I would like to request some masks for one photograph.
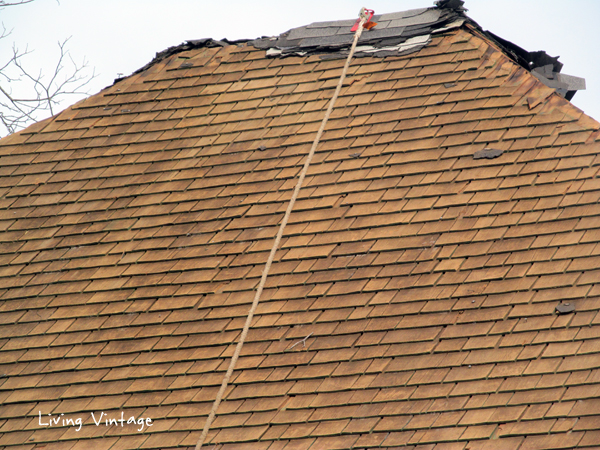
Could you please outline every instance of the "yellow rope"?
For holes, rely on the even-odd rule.
[[[200,450],[205,440],[216,415],[219,406],[237,362],[250,327],[253,317],[258,305],[271,266],[276,252],[279,246],[283,233],[291,214],[294,205],[322,134],[333,109],[336,100],[339,94],[357,45],[358,40],[361,36],[364,24],[367,19],[363,8],[360,13],[360,21],[347,59],[334,94],[322,122],[302,170],[296,186],[271,250],[250,310],[247,317],[242,333],[221,386],[208,417],[201,435],[196,445],[195,450]]]

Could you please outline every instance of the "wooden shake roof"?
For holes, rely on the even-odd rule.
[[[485,33],[452,2],[387,21],[409,20],[395,40],[364,43],[363,51],[385,48],[388,54],[356,57],[309,170],[229,388],[210,432],[207,448],[275,450],[364,449],[475,450],[598,449],[600,441],[600,125],[565,99],[566,86],[547,86],[504,45]],[[342,68],[344,45],[324,48],[282,44],[284,37],[249,42],[195,41],[162,54],[153,64],[60,113],[0,142],[0,450],[181,449],[194,447],[231,358],[280,221]],[[152,426],[94,424],[96,418],[152,418]],[[82,420],[82,426],[44,425],[51,418]],[[406,30],[429,35],[408,50]]]

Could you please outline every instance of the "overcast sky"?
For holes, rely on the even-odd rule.
[[[356,17],[361,6],[373,9],[378,14],[432,6],[434,0],[306,0],[295,2],[276,0],[238,0],[216,1],[192,0],[72,0],[36,0],[30,4],[0,9],[0,18],[5,27],[13,30],[10,37],[0,41],[0,64],[5,60],[13,42],[19,47],[34,50],[25,62],[31,69],[44,70],[56,60],[58,49],[57,42],[71,37],[68,47],[75,60],[87,59],[98,75],[89,88],[90,95],[109,85],[120,74],[128,75],[150,61],[158,51],[185,41],[207,37],[235,39],[277,35],[289,29],[317,21],[338,20]],[[573,99],[574,104],[593,117],[600,121],[600,25],[600,0],[467,0],[468,15],[484,28],[530,51],[543,50],[553,56],[560,55],[564,73],[586,78],[587,90],[578,92]]]

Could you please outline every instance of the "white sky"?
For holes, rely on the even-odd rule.
[[[26,61],[28,67],[37,70],[51,66],[57,57],[57,42],[71,37],[68,46],[74,59],[80,61],[85,57],[99,75],[89,88],[89,94],[94,94],[112,83],[119,73],[128,75],[150,61],[157,52],[189,40],[207,37],[235,39],[277,35],[292,28],[319,21],[355,18],[361,6],[376,10],[376,14],[433,6],[433,0],[305,0],[294,2],[279,0],[233,0],[221,1],[187,0],[62,0],[36,0],[31,4],[0,9],[0,21],[13,32],[9,38],[0,41],[0,63],[5,60],[13,42],[20,48],[28,47],[34,51]],[[600,26],[600,0],[465,0],[469,16],[484,28],[530,51],[543,50],[553,56],[560,55],[564,73],[586,78],[587,90],[578,92],[573,99],[574,104],[593,117],[600,121]],[[72,104],[79,98],[70,98]],[[62,103],[62,110],[69,104]]]

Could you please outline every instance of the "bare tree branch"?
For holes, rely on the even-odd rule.
[[[89,71],[88,64],[85,59],[79,64],[72,58],[67,48],[68,39],[58,43],[59,49],[59,56],[56,64],[52,69],[35,71],[27,67],[24,61],[25,57],[31,53],[27,48],[23,52],[13,45],[12,56],[5,62],[0,64],[0,123],[10,135],[40,118],[38,114],[46,112],[53,116],[59,104],[66,96],[87,94],[86,87],[96,76],[93,70]],[[6,39],[10,34],[4,27],[0,33],[0,39]],[[18,89],[18,94],[14,93],[13,86]]]
[[[30,3],[34,1],[35,0],[22,0],[12,1],[0,0],[0,8],[11,6],[15,6]]]
[[[83,59],[81,63],[77,63],[71,56],[66,46],[70,37],[59,43],[59,55],[56,65],[50,69],[31,70],[25,63],[26,57],[32,53],[28,48],[21,52],[13,43],[12,54],[5,62],[0,62],[0,134],[13,133],[38,120],[41,113],[49,113],[53,116],[57,107],[64,98],[71,95],[82,95],[87,94],[86,87],[96,76],[94,70],[90,73],[87,60]],[[0,10],[5,7],[23,5],[36,0],[0,0]],[[0,41],[7,39],[10,33],[3,25],[0,34]],[[14,86],[19,93],[13,92]],[[1,132],[3,126],[5,133]]]

